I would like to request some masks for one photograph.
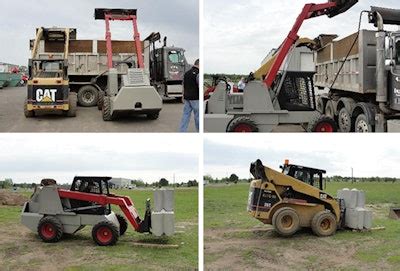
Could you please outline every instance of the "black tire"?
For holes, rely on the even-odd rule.
[[[338,115],[338,120],[339,128],[341,132],[351,132],[352,125],[352,121],[350,112],[348,111],[346,107],[344,107],[340,109]]]
[[[103,100],[102,112],[103,120],[106,121],[110,121],[114,118],[112,118],[111,106],[111,102],[110,97],[106,96],[105,96]]]
[[[74,92],[70,92],[69,95],[69,99],[68,97],[69,103],[69,109],[66,114],[69,117],[76,117],[77,105],[77,94]]]
[[[369,133],[373,132],[373,127],[371,123],[369,121],[367,117],[364,113],[358,115],[355,121],[355,132],[362,133]]]
[[[120,225],[120,229],[119,232],[120,236],[124,235],[124,234],[126,231],[128,227],[128,224],[126,220],[122,215],[118,214],[116,214],[116,216]]]
[[[323,115],[322,115],[308,123],[307,130],[309,132],[337,132],[338,129],[337,126],[336,122],[331,118],[327,116]]]
[[[148,119],[153,120],[155,120],[159,118],[159,112],[155,113],[150,113],[146,115]]]
[[[105,92],[101,90],[98,94],[97,105],[98,110],[102,110],[103,104],[104,102]]]
[[[227,128],[227,132],[258,132],[259,130],[255,122],[249,118],[247,117],[245,117],[241,116],[243,117],[238,117],[232,120],[229,124]]]
[[[300,227],[300,223],[299,218],[297,212],[292,208],[288,207],[284,207],[282,208],[277,210],[274,214],[272,219],[272,223],[274,227],[276,232],[280,235],[286,237],[291,236],[297,232]]]
[[[53,243],[57,242],[62,238],[63,234],[63,226],[59,219],[55,217],[51,216],[48,216],[44,217],[39,221],[38,228],[37,227],[39,237],[45,242],[48,243]]]
[[[25,98],[24,107],[24,114],[26,118],[31,118],[35,116],[35,112],[32,110],[28,110],[27,108],[28,104],[28,100],[26,99]]]
[[[314,216],[311,222],[311,226],[312,230],[317,236],[324,237],[333,235],[336,231],[337,229],[337,225],[335,217],[330,211],[326,210],[325,211],[321,211],[314,215]]]
[[[98,89],[92,85],[84,85],[86,86],[82,86],[78,91],[78,99],[79,105],[83,106],[84,107],[89,107],[97,105],[98,101]]]
[[[110,221],[103,221],[98,223],[93,227],[92,232],[92,237],[95,242],[100,246],[108,246],[115,245],[118,240],[119,236],[119,233],[118,228],[115,224]]]

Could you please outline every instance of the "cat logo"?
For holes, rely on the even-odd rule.
[[[55,102],[56,98],[55,96],[56,96],[57,89],[37,89],[36,92],[36,101],[39,102]]]

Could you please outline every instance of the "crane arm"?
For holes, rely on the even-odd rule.
[[[264,83],[270,88],[275,80],[279,70],[284,60],[288,54],[291,48],[296,42],[300,38],[297,34],[304,21],[308,19],[325,15],[329,17],[333,17],[339,14],[344,12],[350,8],[358,2],[358,0],[328,0],[330,1],[325,3],[319,4],[305,4],[301,12],[297,18],[291,30],[286,38],[282,44],[278,53],[272,65],[270,70],[264,80]]]

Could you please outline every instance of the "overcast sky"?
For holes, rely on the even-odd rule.
[[[318,3],[327,2],[322,0],[311,1],[307,0],[270,0],[266,1],[254,0],[205,0],[204,7],[204,67],[205,73],[232,73],[247,74],[257,69],[263,59],[271,49],[279,46],[288,34],[305,3],[313,2]],[[299,32],[299,36],[313,38],[322,33],[329,34],[337,34],[342,37],[357,31],[360,10],[369,10],[371,5],[400,8],[399,0],[361,0],[354,7],[347,12],[330,19],[326,16],[310,19],[305,22]],[[363,19],[362,28],[374,28],[367,23],[366,15]]]
[[[151,182],[158,181],[163,177],[172,182],[174,173],[176,182],[185,182],[189,180],[198,179],[198,154],[200,150],[200,138],[195,135],[164,134],[42,134],[26,134],[0,135],[0,180],[7,178],[12,178],[14,182],[39,182],[43,178],[54,178],[60,183],[71,182],[75,175],[103,176],[120,177],[134,179],[140,179]]]
[[[55,26],[77,28],[78,39],[104,39],[105,33],[105,21],[94,19],[94,8],[138,8],[138,26],[142,39],[146,38],[151,32],[160,32],[162,36],[168,36],[168,44],[185,48],[187,57],[191,64],[199,55],[199,43],[198,24],[199,15],[198,0],[151,0],[143,1],[121,0],[70,0],[66,1],[60,0],[0,0],[1,15],[0,20],[0,61],[13,64],[26,65],[29,57],[29,40],[34,38],[36,28],[41,26],[48,27]],[[125,22],[112,22],[111,27],[113,39],[132,40],[132,24]]]
[[[326,170],[328,176],[338,175],[345,176],[351,176],[351,167],[353,167],[355,177],[369,177],[373,176],[390,177],[400,177],[400,147],[396,146],[398,135],[394,134],[362,134],[358,135],[338,134],[267,134],[233,134],[228,137],[223,134],[205,135],[204,152],[204,173],[219,178],[235,173],[242,178],[250,178],[249,169],[251,163],[260,158],[264,165],[278,170],[286,158],[292,163]]]

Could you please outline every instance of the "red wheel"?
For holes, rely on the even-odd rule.
[[[100,227],[97,231],[96,235],[98,240],[102,243],[107,243],[111,241],[112,237],[112,232],[109,228],[104,226],[105,227]]]
[[[55,227],[51,224],[50,223],[46,223],[41,226],[41,232],[44,238],[45,237],[47,239],[51,239],[55,237],[56,233]]]
[[[227,128],[227,132],[258,132],[258,128],[255,122],[251,119],[247,117],[245,117],[241,116],[243,117],[238,117],[232,120],[229,124]]]
[[[323,115],[313,120],[308,123],[307,131],[312,132],[337,132],[337,125],[334,119],[331,118]]]
[[[245,123],[241,123],[239,124],[235,127],[233,131],[236,132],[251,132],[253,131],[253,127]]]
[[[99,245],[101,246],[105,246],[114,245],[117,241],[119,237],[119,230],[117,226],[113,223],[110,221],[102,221],[95,225],[92,230],[92,237],[95,242]]]
[[[63,234],[63,227],[61,223],[58,218],[50,216],[46,216],[48,217],[43,217],[40,221],[38,225],[38,233],[41,239],[45,242],[51,242],[49,243],[57,242],[60,240]]]
[[[315,132],[334,132],[334,128],[330,123],[326,123],[325,122],[317,124],[316,129],[315,127]]]

